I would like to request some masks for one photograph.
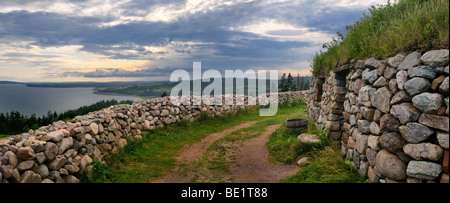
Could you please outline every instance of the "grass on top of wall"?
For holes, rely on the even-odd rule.
[[[379,6],[373,6],[354,24],[346,27],[346,34],[338,33],[338,39],[334,39],[329,43],[322,45],[327,50],[316,53],[312,60],[313,74],[327,73],[338,65],[347,63],[354,59],[361,59],[373,57],[380,58],[390,57],[398,53],[407,53],[415,51],[423,52],[432,49],[441,49],[449,47],[449,0],[400,0],[394,3],[389,2],[387,5]]]

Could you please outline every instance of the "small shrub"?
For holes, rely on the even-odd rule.
[[[313,125],[309,124],[306,132],[312,134],[317,134],[322,141],[319,143],[306,143],[300,142],[297,138],[303,131],[288,129],[284,125],[276,131],[270,136],[270,140],[267,144],[268,149],[272,159],[276,161],[280,162],[284,164],[290,164],[295,163],[300,156],[310,156],[316,152],[330,145],[331,142],[328,139],[327,133],[317,129]]]
[[[281,182],[286,183],[363,183],[367,181],[364,178],[360,177],[358,173],[348,164],[344,160],[341,155],[337,146],[328,146],[315,155],[309,166],[301,167],[297,174],[291,177],[281,181]]]
[[[109,179],[111,178],[112,174],[108,169],[106,165],[101,162],[97,160],[92,164],[93,168],[89,171],[85,171],[83,175],[80,177],[80,181],[86,183],[104,183]]]

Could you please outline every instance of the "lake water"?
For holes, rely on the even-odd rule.
[[[107,100],[116,99],[117,101],[130,100],[137,100],[137,98],[129,96],[105,95],[101,95],[93,94],[93,88],[50,88],[28,87],[21,85],[0,85],[0,112],[5,113],[13,110],[18,111],[24,115],[30,115],[34,113],[38,116],[46,115],[49,110],[53,112],[55,111],[59,113],[69,110],[76,109],[82,106],[90,105],[102,100]]]

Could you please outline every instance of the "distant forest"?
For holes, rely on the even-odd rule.
[[[103,100],[91,105],[81,107],[77,109],[73,110],[69,110],[62,113],[52,112],[49,111],[45,116],[38,117],[34,114],[28,117],[23,115],[17,111],[13,111],[10,113],[0,113],[0,134],[9,135],[19,134],[25,132],[27,132],[31,129],[35,130],[42,126],[45,126],[57,121],[62,120],[66,121],[71,119],[79,115],[84,115],[94,111],[100,110],[107,107],[114,105],[121,104],[130,104],[134,101],[128,100],[119,102],[113,99],[105,101]]]
[[[291,72],[290,74],[289,72],[287,77],[285,72],[281,78],[280,82],[279,83],[279,92],[295,91],[308,90],[310,86],[311,76],[306,76],[302,77],[298,75],[296,78],[292,77]]]
[[[176,82],[157,82],[149,84],[138,84],[117,86],[99,87],[94,88],[97,94],[109,94],[128,95],[135,96],[143,98],[154,98],[169,95],[173,87],[179,83]],[[309,89],[309,84],[312,77],[310,76],[300,76],[294,77],[289,73],[287,77],[285,73],[279,82],[279,92],[292,91],[296,91],[305,90]],[[253,91],[254,90],[259,91],[256,87],[249,85],[249,79],[245,78],[244,81],[244,94],[248,95],[249,90]],[[228,90],[232,88],[233,93],[236,93],[236,78],[233,79],[234,86],[226,86],[224,77],[222,80],[222,91]],[[209,85],[214,82],[213,78],[210,82],[201,82],[202,90]],[[267,91],[271,90],[270,89],[270,80],[267,80],[266,87]],[[191,81],[191,93],[193,89],[193,81]]]

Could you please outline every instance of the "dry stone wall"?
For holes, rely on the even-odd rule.
[[[379,60],[372,58],[365,60],[354,60],[349,64],[339,66],[327,75],[315,75],[312,81],[308,103],[307,115],[317,121],[317,126],[322,129],[331,129],[330,137],[340,142],[342,155],[351,162],[353,167],[357,169],[361,176],[367,177],[369,181],[374,183],[383,182],[448,182],[449,128],[449,50],[432,50],[425,53],[414,52],[406,55],[399,54],[384,60]]]
[[[36,130],[10,137],[7,141],[0,143],[0,183],[78,183],[80,175],[91,170],[95,160],[101,161],[111,153],[117,152],[118,149],[125,146],[128,138],[140,138],[144,135],[151,136],[148,131],[154,128],[172,124],[184,120],[194,121],[202,112],[214,117],[252,107],[248,105],[193,105],[186,106],[182,105],[177,106],[171,103],[168,97],[135,102],[131,105],[117,105],[81,116],[77,116],[70,122],[59,121],[48,126],[44,126]],[[287,92],[278,94],[279,103],[287,102],[291,103],[296,98],[300,98],[305,96],[304,92]],[[242,98],[246,104],[253,98]]]

